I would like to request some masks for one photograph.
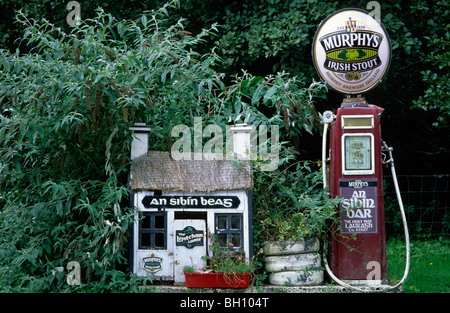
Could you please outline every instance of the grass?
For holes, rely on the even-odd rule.
[[[408,277],[403,287],[405,293],[450,293],[450,239],[442,240],[411,241],[411,246],[410,269]],[[404,272],[406,255],[405,244],[403,240],[399,239],[390,239],[387,243],[387,267],[389,282],[390,285],[394,285],[402,279]]]

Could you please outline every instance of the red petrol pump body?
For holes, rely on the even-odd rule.
[[[374,105],[370,105],[360,98],[349,98],[344,100],[341,107],[335,112],[335,119],[330,125],[330,196],[344,198],[338,209],[340,225],[336,225],[330,239],[329,262],[332,271],[340,280],[382,280],[386,278],[386,256],[382,161],[382,148],[380,118],[383,109]]]

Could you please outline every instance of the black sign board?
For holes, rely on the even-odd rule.
[[[204,232],[201,230],[197,230],[192,226],[186,226],[183,230],[179,231],[178,229],[176,232],[176,246],[185,246],[189,249],[193,248],[195,246],[203,246],[204,244]]]
[[[194,208],[219,209],[227,208],[228,209],[234,209],[238,208],[240,204],[240,199],[236,196],[145,196],[142,201],[143,206],[146,208],[181,208],[185,209]]]

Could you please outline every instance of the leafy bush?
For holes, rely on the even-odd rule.
[[[242,253],[242,251],[237,251],[233,249],[233,244],[230,240],[226,240],[226,242],[221,245],[218,238],[213,234],[208,234],[210,245],[208,250],[209,254],[202,257],[207,263],[205,270],[209,269],[217,273],[228,273],[232,274],[241,273],[251,273],[255,270],[255,266],[252,260],[245,259],[245,254]]]
[[[257,173],[257,178],[255,182],[255,211],[257,223],[254,227],[259,241],[297,240],[310,237],[321,237],[326,234],[331,223],[337,221],[336,207],[340,199],[330,199],[326,192],[322,187],[322,171],[314,170],[309,162],[295,162],[278,171]]]
[[[157,32],[156,17],[161,17],[161,12],[154,12],[155,23],[141,28],[138,24],[145,20],[126,23],[119,21],[99,10],[97,18],[86,21],[67,34],[45,21],[41,24],[20,14],[17,20],[27,26],[23,37],[33,48],[32,53],[22,56],[1,50],[1,104],[0,153],[2,157],[0,169],[2,179],[0,183],[1,227],[3,231],[0,243],[0,284],[5,290],[42,291],[60,290],[65,288],[65,266],[73,259],[81,265],[83,284],[101,280],[102,285],[91,284],[90,288],[120,288],[125,281],[121,270],[126,269],[127,260],[126,245],[128,236],[127,231],[134,212],[128,207],[126,182],[130,138],[128,127],[136,119],[135,110],[144,103],[144,93],[153,89],[144,87],[144,82],[152,86],[152,81],[144,78],[150,72],[157,74],[170,66],[168,36],[173,35],[174,29]],[[158,57],[159,68],[148,68],[145,74],[138,66],[144,55]],[[143,47],[148,40],[152,43],[153,49]],[[154,87],[162,81],[159,77],[153,83]],[[145,93],[145,100],[149,101],[150,97]]]
[[[191,49],[206,33],[193,37],[183,32],[181,22],[169,28],[160,28],[158,22],[166,16],[168,7],[164,6],[159,11],[149,12],[136,21],[119,21],[99,9],[97,18],[85,20],[68,34],[46,21],[39,23],[19,13],[17,20],[27,26],[23,38],[32,48],[32,52],[23,56],[1,50],[0,135],[0,174],[0,222],[2,233],[0,244],[0,287],[8,291],[58,291],[66,289],[66,267],[69,261],[76,261],[81,265],[82,287],[91,290],[120,290],[137,280],[126,276],[128,259],[127,246],[128,230],[134,211],[129,206],[127,180],[131,137],[128,128],[136,121],[152,122],[155,136],[163,136],[162,126],[169,128],[168,120],[177,123],[184,119],[187,111],[194,115],[199,101],[192,89],[198,89],[198,83],[214,77],[209,67],[218,59],[213,55],[199,56]]]
[[[195,36],[183,29],[183,18],[173,25],[163,26],[173,4],[168,4],[155,11],[149,11],[135,20],[119,20],[99,9],[95,18],[85,19],[68,33],[45,20],[39,22],[20,12],[16,19],[26,27],[22,42],[28,44],[31,53],[23,55],[0,49],[0,208],[0,226],[2,233],[0,240],[0,291],[120,291],[133,290],[141,280],[128,274],[128,228],[133,219],[134,209],[130,207],[127,183],[131,137],[129,127],[135,122],[144,122],[151,127],[150,148],[168,151],[171,145],[170,129],[177,124],[193,125],[193,117],[201,115],[205,124],[214,123],[224,127],[229,123],[244,122],[254,124],[279,125],[285,145],[303,131],[310,131],[319,125],[319,117],[312,104],[316,97],[324,97],[325,84],[313,82],[307,89],[295,78],[283,73],[267,77],[255,77],[245,72],[234,77],[231,85],[227,86],[214,68],[221,61],[215,50],[201,54],[196,52],[197,46],[216,29],[214,25]],[[77,261],[81,267],[81,287],[69,287],[66,283],[69,261]]]

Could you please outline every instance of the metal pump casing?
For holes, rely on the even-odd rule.
[[[382,281],[386,278],[386,248],[382,165],[380,116],[383,109],[373,105],[368,105],[364,101],[351,104],[345,100],[341,107],[335,112],[336,118],[330,125],[330,196],[347,198],[339,207],[340,225],[335,225],[334,230],[330,237],[329,263],[333,272],[340,280],[367,280],[376,266],[380,267],[376,278]],[[364,151],[361,147],[366,142],[370,150]],[[360,197],[348,198],[351,194],[356,195],[363,195]],[[350,157],[353,152],[353,160],[345,160]],[[358,228],[358,224],[367,226]],[[353,150],[351,144],[357,147]]]

